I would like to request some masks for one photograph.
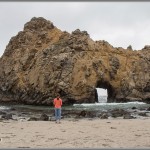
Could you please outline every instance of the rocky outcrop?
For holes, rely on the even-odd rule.
[[[108,102],[145,101],[150,102],[150,46],[146,46],[141,50],[136,51],[130,46],[126,49],[114,47],[105,41],[93,41],[86,31],[75,30],[71,34],[65,31],[63,32],[53,25],[53,23],[41,17],[39,18],[33,18],[25,24],[23,31],[19,32],[16,36],[11,38],[7,46],[3,55],[0,59],[0,102],[12,102],[29,104],[50,105],[52,104],[52,100],[59,92],[65,104],[88,102],[93,102],[97,101],[97,97],[95,88],[103,88],[108,90]]]

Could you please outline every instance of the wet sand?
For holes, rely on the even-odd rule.
[[[91,119],[93,120],[86,119],[81,119],[77,120],[73,119],[67,120],[61,120],[61,124],[57,124],[52,121],[13,121],[15,120],[1,121],[0,124],[0,148],[150,148],[150,119]]]

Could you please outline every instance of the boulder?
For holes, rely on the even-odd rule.
[[[147,117],[147,113],[145,112],[141,112],[137,114],[140,116]]]
[[[124,113],[123,119],[134,119],[137,118],[133,116],[129,113],[125,114]]]
[[[42,114],[39,119],[40,120],[44,121],[48,121],[49,120],[49,116],[45,114]]]
[[[10,120],[8,119],[13,119],[12,116],[12,114],[4,114],[0,117],[3,119]]]
[[[131,109],[137,109],[134,105]]]
[[[127,49],[120,47],[114,47],[104,40],[95,41],[91,39],[89,34],[85,31],[76,30],[71,33],[60,31],[52,22],[40,17],[34,17],[24,25],[23,31],[18,32],[16,36],[12,37],[7,45],[3,55],[0,59],[0,103],[4,102],[6,103],[11,102],[19,104],[49,105],[53,106],[53,98],[58,94],[60,94],[64,104],[69,105],[75,103],[95,103],[97,100],[95,88],[103,88],[108,90],[108,102],[116,102],[139,101],[150,103],[150,72],[149,74],[150,66],[150,59],[149,46],[145,46],[142,50],[134,51],[130,45]]]
[[[38,121],[39,119],[35,117],[31,117],[27,120],[30,121]]]
[[[150,111],[150,107],[149,107],[145,110]]]
[[[128,112],[122,109],[115,109],[110,111],[112,117],[117,118],[118,117],[122,117],[128,113]]]
[[[104,113],[100,114],[100,119],[108,119],[109,115],[107,113]]]
[[[0,111],[0,115],[6,115],[6,112]]]

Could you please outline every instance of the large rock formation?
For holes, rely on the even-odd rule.
[[[52,104],[52,100],[58,92],[63,99],[64,103],[68,104],[72,103],[93,102],[97,101],[97,97],[95,88],[103,88],[108,90],[108,102],[145,101],[150,102],[150,46],[145,46],[142,50],[134,51],[130,45],[127,49],[120,48],[115,48],[105,41],[93,41],[86,31],[81,31],[78,29],[71,33],[63,32],[54,26],[52,22],[48,21],[43,18],[34,18],[24,25],[24,30],[20,32],[14,37],[12,37],[4,52],[3,56],[0,59],[0,102],[13,102],[31,104],[40,104],[48,105]]]

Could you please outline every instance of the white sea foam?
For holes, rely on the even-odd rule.
[[[132,102],[126,102],[129,104],[145,104],[147,103],[136,101]]]
[[[95,106],[107,106],[120,105],[130,105],[135,104],[140,105],[145,104],[147,103],[141,102],[136,101],[134,102],[120,103],[114,103],[116,102],[112,103],[88,103],[76,104],[72,105],[76,107],[77,105],[77,107],[80,106],[88,107]]]
[[[0,106],[0,110],[5,110],[10,108],[5,106]]]

